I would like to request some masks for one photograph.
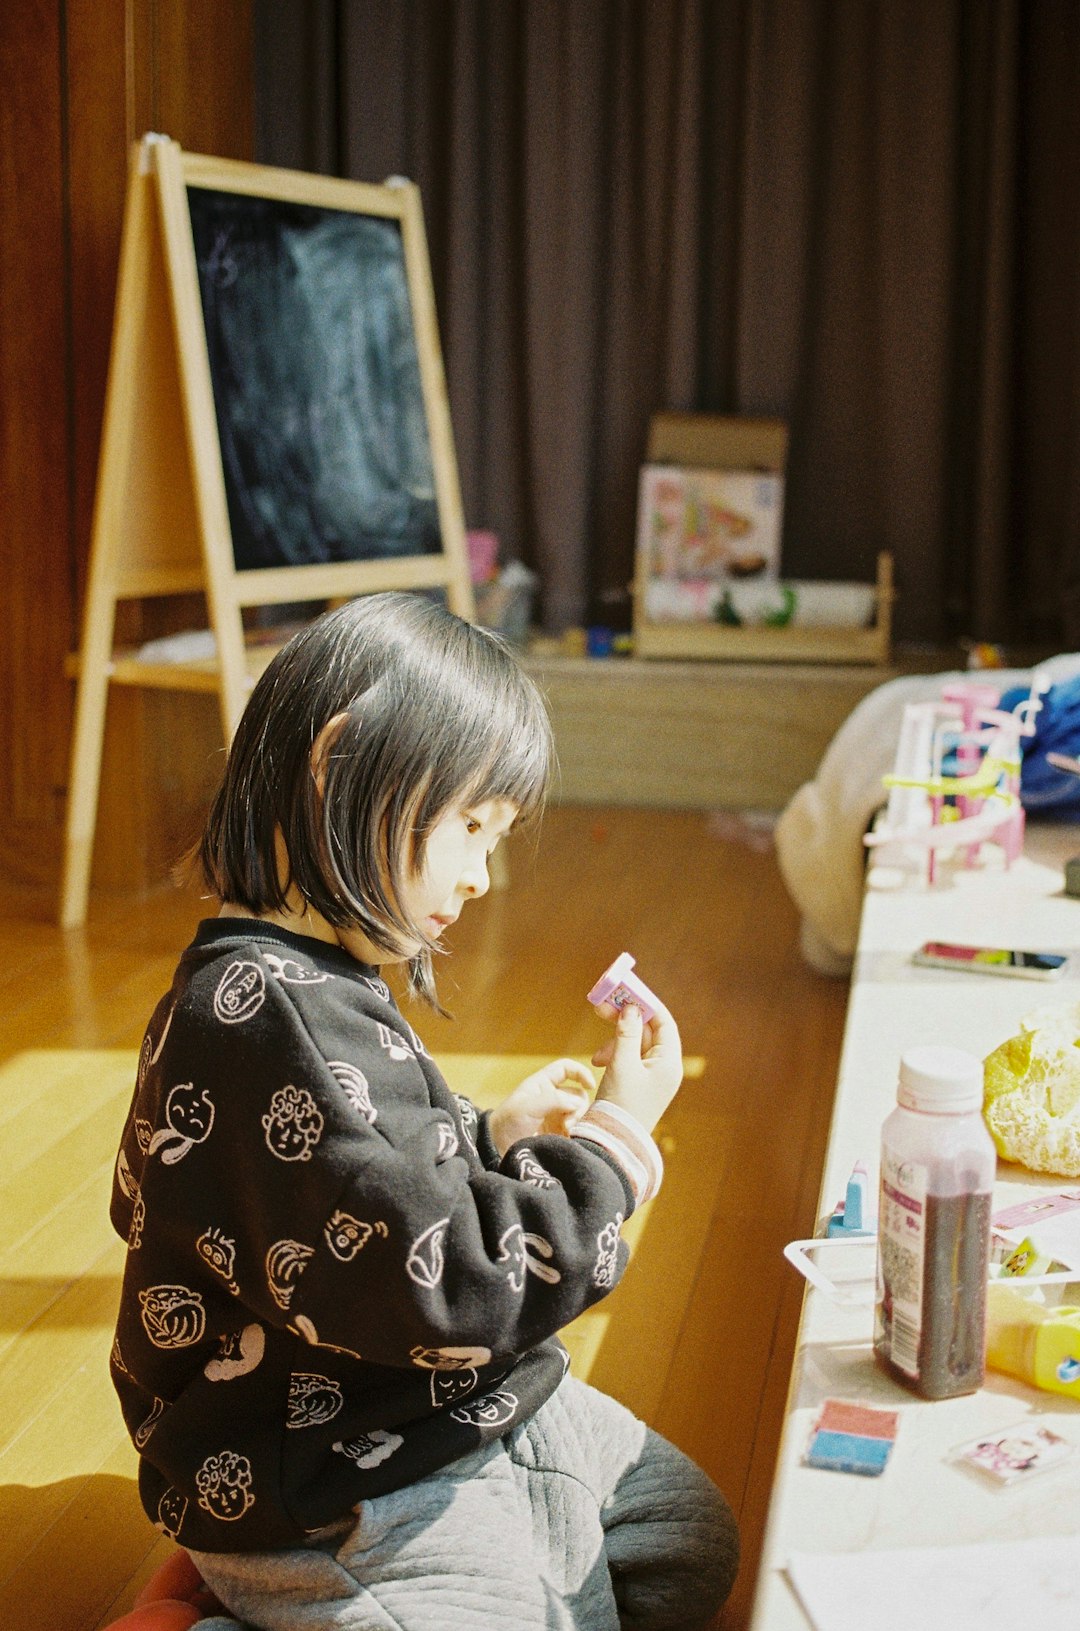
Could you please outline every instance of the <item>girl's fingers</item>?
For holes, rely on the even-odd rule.
[[[614,1053],[615,1043],[614,1039],[610,1039],[599,1047],[592,1057],[592,1064],[600,1068],[606,1068],[611,1062]],[[655,1021],[651,1020],[644,1023],[642,1031],[641,1050],[643,1056],[647,1055],[656,1043],[657,1037],[657,1030]]]
[[[587,1109],[591,1101],[591,1096],[589,1092],[583,1085],[576,1084],[572,1087],[564,1086],[556,1090],[559,1101],[568,1113],[576,1117]]]
[[[596,1085],[594,1076],[587,1066],[574,1059],[564,1058],[555,1061],[528,1077],[519,1086],[523,1088],[527,1087],[543,1092],[558,1091],[564,1088],[569,1092],[591,1094]]]
[[[676,1023],[669,1010],[658,1002],[655,1016],[645,1031],[651,1031],[651,1036],[643,1046],[643,1057],[655,1050],[663,1056],[681,1053],[681,1041]]]
[[[595,1086],[595,1080],[590,1070],[578,1061],[573,1059],[564,1058],[557,1061],[550,1067],[552,1084],[560,1088],[574,1083],[579,1089],[589,1093]]]

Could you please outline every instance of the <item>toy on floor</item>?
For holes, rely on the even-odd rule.
[[[871,848],[891,847],[879,859],[918,859],[930,883],[935,881],[938,852],[962,850],[966,866],[978,864],[984,842],[999,845],[1009,866],[1021,854],[1025,816],[1020,799],[1021,737],[1033,736],[1043,693],[1050,688],[1049,677],[1036,670],[1028,696],[1009,713],[998,708],[999,692],[983,683],[959,682],[945,686],[940,701],[909,704],[904,711],[894,770],[882,779],[890,794],[884,815],[863,841]],[[955,773],[945,773],[945,764],[951,759]]]

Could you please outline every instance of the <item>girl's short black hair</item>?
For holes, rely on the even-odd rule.
[[[451,806],[502,798],[514,804],[525,821],[540,812],[555,764],[550,723],[539,691],[501,640],[420,594],[388,593],[362,597],[317,618],[278,652],[258,680],[240,721],[197,854],[206,882],[221,900],[260,913],[284,909],[290,885],[335,928],[354,928],[392,955],[419,939],[423,949],[409,960],[410,989],[436,1005],[430,940],[401,905],[405,869],[420,870],[430,830]],[[321,732],[336,719],[321,766],[326,773],[320,796],[311,756]],[[279,873],[275,837],[280,832],[288,855],[288,875]]]

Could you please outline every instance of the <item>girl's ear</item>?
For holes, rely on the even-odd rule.
[[[311,770],[320,798],[324,795],[326,775],[329,761],[334,748],[349,717],[348,713],[343,711],[332,717],[321,729],[312,747],[310,758]]]

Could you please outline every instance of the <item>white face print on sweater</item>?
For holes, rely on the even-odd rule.
[[[323,1424],[333,1419],[345,1405],[340,1383],[321,1374],[296,1372],[290,1376],[286,1428],[299,1429]]]
[[[265,1265],[269,1290],[276,1304],[284,1311],[289,1308],[297,1280],[314,1252],[315,1248],[291,1239],[283,1239],[274,1243],[267,1251]]]
[[[406,1271],[416,1284],[431,1290],[441,1282],[445,1266],[444,1245],[446,1230],[450,1221],[448,1217],[439,1220],[422,1233],[412,1245],[406,1263]]]
[[[256,1369],[263,1359],[265,1350],[265,1332],[262,1326],[253,1322],[239,1331],[223,1337],[220,1343],[218,1354],[205,1365],[203,1373],[210,1382],[226,1382],[247,1374]]]
[[[198,1504],[213,1516],[223,1521],[237,1521],[254,1503],[252,1468],[248,1458],[231,1450],[225,1449],[214,1455],[208,1456],[196,1474],[196,1487],[198,1491]]]
[[[617,1251],[620,1229],[623,1222],[623,1213],[617,1212],[614,1220],[601,1231],[597,1238],[598,1254],[593,1273],[593,1284],[599,1288],[610,1288],[614,1283],[617,1264]]]
[[[275,1092],[271,1099],[269,1112],[261,1118],[266,1144],[272,1154],[284,1161],[305,1161],[311,1159],[312,1150],[322,1136],[324,1119],[308,1089],[289,1084]]]
[[[198,1237],[196,1244],[197,1255],[222,1278],[233,1295],[239,1295],[239,1288],[235,1279],[235,1267],[236,1245],[234,1240],[224,1236],[219,1228],[211,1227]]]
[[[175,1488],[170,1487],[163,1492],[158,1504],[156,1526],[172,1539],[177,1538],[187,1510],[188,1499]]]
[[[359,1115],[371,1125],[377,1121],[377,1112],[371,1098],[369,1083],[365,1075],[356,1065],[343,1061],[328,1061],[328,1067],[340,1086],[346,1098]]]
[[[224,1024],[242,1023],[253,1017],[261,1007],[265,999],[265,973],[259,964],[245,960],[236,960],[228,965],[215,993],[213,1005],[215,1016]]]
[[[553,1249],[547,1240],[535,1234],[523,1232],[520,1224],[515,1223],[506,1230],[500,1240],[498,1262],[507,1264],[506,1276],[513,1292],[524,1291],[526,1272],[530,1272],[548,1283],[555,1284],[561,1280],[561,1273],[544,1260],[553,1257]]]
[[[492,1428],[503,1426],[511,1420],[518,1407],[518,1398],[507,1390],[501,1389],[483,1396],[479,1400],[453,1409],[450,1413],[453,1419],[463,1423]]]
[[[331,1252],[339,1261],[348,1262],[354,1259],[360,1251],[375,1234],[386,1240],[389,1233],[388,1226],[382,1221],[371,1223],[362,1221],[339,1209],[332,1216],[325,1227],[325,1236]]]
[[[171,1165],[183,1159],[196,1144],[201,1144],[209,1137],[214,1121],[215,1110],[207,1088],[198,1089],[191,1082],[176,1084],[169,1092],[165,1107],[166,1126],[153,1133],[148,1149],[150,1156],[160,1151],[163,1163]]]
[[[440,1409],[472,1393],[479,1383],[477,1367],[488,1364],[492,1358],[490,1349],[484,1346],[435,1348],[416,1346],[410,1351],[413,1364],[431,1370],[430,1393],[433,1408]]]
[[[436,1409],[443,1408],[471,1394],[477,1387],[479,1380],[478,1373],[470,1368],[452,1372],[432,1371],[430,1377],[430,1390],[432,1406]]]
[[[331,977],[328,973],[309,968],[292,958],[282,957],[264,950],[262,955],[273,977],[283,984],[308,985],[326,983]]]
[[[393,1455],[403,1442],[402,1436],[383,1430],[375,1429],[367,1433],[357,1435],[350,1440],[334,1442],[333,1450],[342,1454],[355,1463],[357,1467],[367,1470],[376,1467]]]
[[[204,1336],[206,1321],[204,1304],[200,1294],[182,1285],[163,1284],[138,1292],[142,1323],[151,1342],[157,1347],[164,1350],[179,1349],[197,1344]]]

